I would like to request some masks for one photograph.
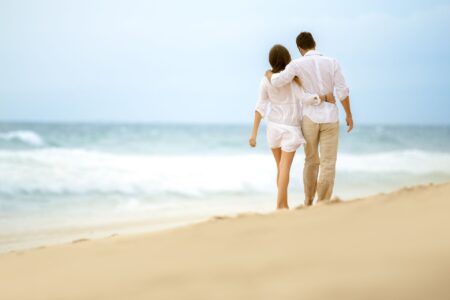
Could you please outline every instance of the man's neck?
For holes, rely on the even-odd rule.
[[[315,48],[310,48],[312,49],[301,49],[301,51],[300,51],[302,56],[304,56],[310,51],[315,51]]]

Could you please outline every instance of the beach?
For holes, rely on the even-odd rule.
[[[277,191],[275,183],[276,167],[262,127],[256,148],[249,148],[248,138],[251,128],[244,124],[81,123],[0,122],[0,253],[66,243],[79,239],[96,239],[111,236],[162,230],[205,220],[217,214],[230,215],[244,212],[267,213],[274,210]],[[450,126],[360,125],[349,134],[341,127],[334,196],[346,200],[395,191],[403,187],[431,183],[450,182]],[[304,202],[303,175],[304,152],[302,148],[296,153],[292,167],[289,189],[291,207],[299,206]]]
[[[0,299],[20,299],[280,299],[449,299],[450,287],[447,282],[450,274],[450,220],[447,215],[450,210],[450,183],[438,185],[431,184],[401,189],[395,192],[342,202],[321,203],[309,208],[302,207],[268,213],[244,213],[232,216],[215,216],[204,222],[151,233],[122,235],[96,240],[79,240],[72,243],[4,254],[0,256]]]
[[[0,300],[420,300],[450,300],[450,120],[447,88],[450,75],[450,39],[441,39],[450,33],[450,1],[364,1],[275,1],[260,3],[244,1],[5,1],[0,2],[0,175]]]

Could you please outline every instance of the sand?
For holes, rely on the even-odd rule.
[[[313,207],[263,214],[244,214],[233,217],[216,217],[206,222],[154,233],[119,236],[93,241],[81,240],[75,243],[0,255],[0,299],[43,299],[47,300],[80,299],[128,300],[133,299],[309,299],[450,299],[450,183],[442,185],[431,185],[404,189],[390,194],[375,196],[348,202],[320,204]]]

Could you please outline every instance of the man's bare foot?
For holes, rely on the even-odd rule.
[[[313,200],[305,200],[304,206],[309,207],[307,206],[312,206],[313,202]]]
[[[319,199],[318,198],[317,203],[326,203],[330,201],[330,199]]]

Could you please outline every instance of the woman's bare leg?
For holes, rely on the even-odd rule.
[[[291,166],[295,155],[295,151],[293,152],[287,152],[281,151],[281,157],[279,165],[278,186],[277,209],[282,209],[284,208],[288,209],[288,188],[290,172]]]
[[[272,148],[272,152],[274,156],[276,162],[277,170],[276,185],[278,186],[279,173],[280,169],[279,168],[281,157],[281,148]]]

